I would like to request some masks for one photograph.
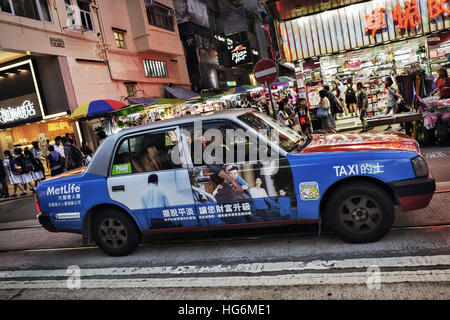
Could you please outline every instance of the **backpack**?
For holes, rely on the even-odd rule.
[[[22,173],[27,173],[32,172],[34,168],[33,163],[31,159],[27,157],[23,157],[22,160]]]
[[[345,97],[347,101],[354,102],[352,101],[356,102],[356,95],[354,90],[353,87],[349,86],[348,86],[346,91],[345,92]]]
[[[21,175],[23,170],[22,171],[22,167],[17,158],[16,158],[10,157],[12,158],[9,158],[11,172],[15,175]]]
[[[32,159],[33,165],[33,171],[36,172],[42,171],[44,168],[42,163],[39,158],[35,157]]]
[[[72,154],[73,161],[78,164],[82,162],[83,160],[83,156],[81,152],[78,148],[73,145],[70,145],[71,150]]]

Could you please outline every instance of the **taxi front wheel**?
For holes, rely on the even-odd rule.
[[[327,202],[325,217],[325,222],[329,228],[339,235],[344,240],[351,243],[363,243],[376,241],[380,239],[388,233],[392,226],[394,221],[394,206],[392,200],[384,190],[376,185],[368,182],[355,182],[342,185],[331,195]]]
[[[124,214],[119,210],[111,208],[112,209],[105,209],[97,213],[94,219],[94,225],[95,239],[97,244],[102,251],[112,256],[123,256],[133,252],[138,245],[140,238],[138,229],[130,217]]]

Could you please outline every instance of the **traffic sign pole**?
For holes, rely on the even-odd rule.
[[[268,85],[268,88],[270,100],[272,108],[272,111],[273,115],[272,113],[273,119],[277,120],[275,119],[277,119],[276,111],[275,113],[275,108],[273,100],[272,93],[270,85]]]

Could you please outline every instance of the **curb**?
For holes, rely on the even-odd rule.
[[[29,194],[21,196],[19,195],[16,197],[0,198],[0,203],[6,202],[14,200],[24,199],[25,198],[34,197],[34,194]]]

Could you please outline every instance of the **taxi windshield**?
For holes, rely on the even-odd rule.
[[[269,116],[265,114],[257,112],[253,112],[237,117],[242,121],[263,135],[270,140],[275,140],[270,137],[278,137],[278,144],[281,148],[287,152],[290,152],[295,150],[302,146],[307,140],[306,135],[298,132],[278,122]]]

